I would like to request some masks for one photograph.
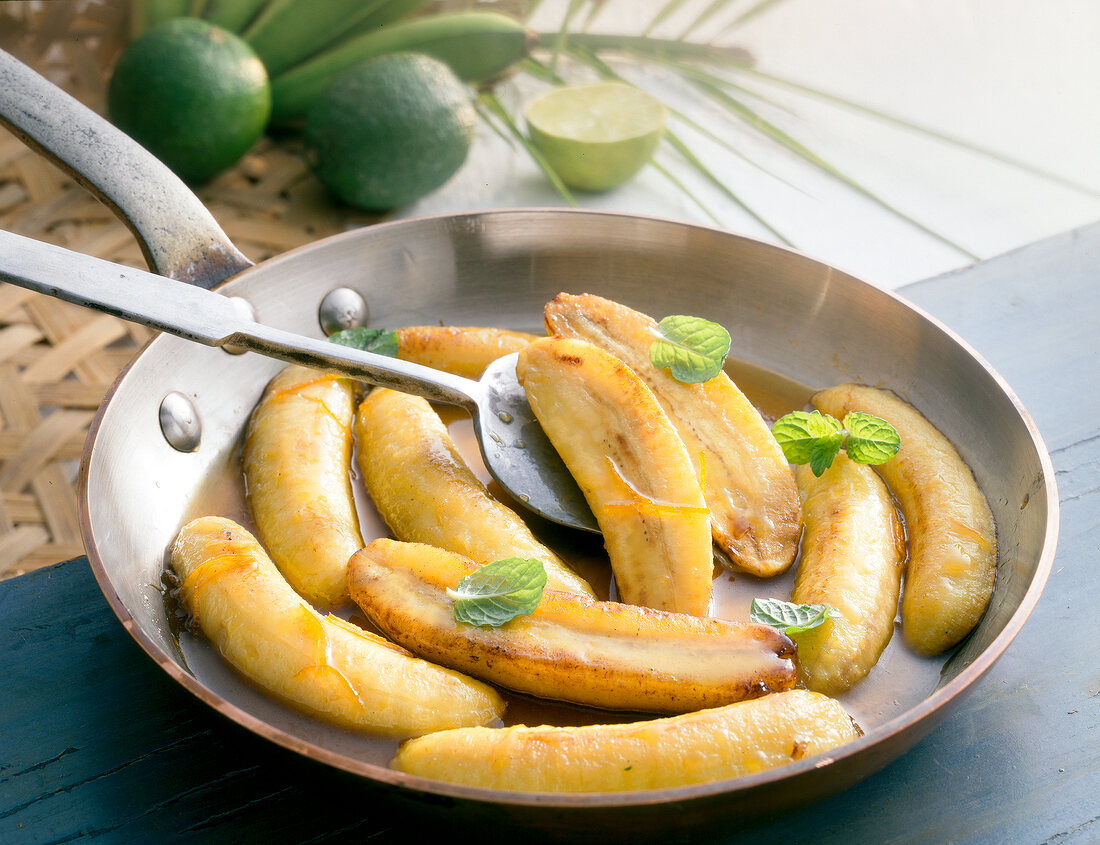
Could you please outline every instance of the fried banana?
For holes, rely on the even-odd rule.
[[[439,326],[413,326],[397,329],[398,343],[398,358],[474,379],[479,378],[487,365],[497,358],[519,350],[536,337],[532,334],[495,328]]]
[[[900,434],[901,446],[894,458],[876,467],[899,502],[908,534],[909,554],[902,594],[902,630],[905,640],[918,654],[938,654],[957,644],[976,626],[992,595],[997,561],[996,527],[991,510],[972,473],[948,439],[915,408],[890,391],[856,384],[843,384],[816,393],[812,402],[819,410],[841,420],[848,411],[863,411],[889,421]]]
[[[630,366],[654,392],[695,460],[703,484],[714,541],[736,567],[763,578],[786,571],[795,559],[801,528],[799,498],[790,467],[763,418],[724,371],[702,384],[685,384],[653,366],[648,355],[658,326],[653,319],[618,303],[592,295],[562,294],[546,305],[545,322],[549,333],[587,340],[607,350]]]
[[[279,372],[269,383],[250,418],[242,454],[247,500],[258,536],[285,577],[302,596],[321,607],[334,607],[346,600],[346,564],[351,554],[363,546],[350,478],[352,442],[351,424],[354,405],[354,385],[351,380],[293,364]]]
[[[626,724],[553,727],[468,728],[445,731],[404,742],[390,765],[403,773],[474,787],[521,792],[619,792],[670,788],[740,777],[812,757],[856,739],[861,731],[839,703],[818,693],[797,689],[698,712]]]
[[[619,595],[624,602],[676,612],[707,615],[713,574],[709,513],[687,449],[650,389],[619,359],[587,341],[562,338],[541,338],[519,352],[516,373],[538,420],[580,487],[602,531]]]
[[[485,684],[416,657],[399,646],[333,616],[322,616],[300,598],[281,576],[257,540],[240,526],[224,518],[202,517],[183,527],[171,550],[171,566],[181,580],[179,599],[201,631],[239,672],[275,696],[322,719],[354,729],[401,737],[461,726],[484,725],[499,717],[505,705],[497,692]]]
[[[544,698],[608,709],[661,713],[678,713],[721,705],[793,687],[797,679],[792,642],[780,632],[766,625],[724,621],[593,599],[547,589],[531,615],[517,617],[497,628],[476,626],[456,621],[449,590],[478,565],[462,556],[430,546],[377,538],[350,559],[348,574],[351,597],[379,630],[424,658],[512,690]]]
[[[386,388],[374,388],[360,404],[355,415],[356,460],[367,491],[378,512],[396,538],[412,542],[427,543],[462,554],[483,564],[508,557],[537,558],[544,563],[550,585],[555,589],[593,596],[590,585],[533,535],[521,518],[507,506],[493,498],[460,456],[444,423],[426,400]]]
[[[803,501],[804,532],[791,600],[799,604],[827,604],[841,614],[828,619],[820,626],[795,635],[801,674],[806,688],[829,695],[838,695],[868,675],[892,637],[905,557],[904,537],[888,488],[875,471],[840,454],[820,477],[815,477],[809,466],[796,466],[795,475]]]

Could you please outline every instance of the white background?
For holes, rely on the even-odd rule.
[[[956,248],[926,234],[744,126],[657,69],[619,66],[630,78],[707,123],[758,164],[759,168],[677,124],[672,124],[725,183],[800,250],[886,288],[946,272],[1100,218],[1100,3],[1095,0],[784,0],[724,35],[721,42],[747,47],[760,69],[853,100],[1016,159],[1089,188],[1077,190],[907,129],[744,76],[743,83],[771,100],[746,99],[753,107],[823,159],[891,204],[960,247]],[[462,171],[443,189],[402,212],[404,216],[497,207],[565,205],[523,151],[482,130]],[[722,227],[773,241],[777,239],[720,192],[709,187],[669,149],[658,156],[707,205],[709,215],[650,166],[628,185],[606,194],[577,196],[580,206],[657,215]],[[637,34],[665,0],[608,0],[591,30]],[[518,116],[524,101],[540,88],[523,77],[499,88],[501,96]],[[655,34],[677,36],[710,0],[691,0]],[[556,31],[566,0],[545,0],[531,24],[540,31]],[[692,38],[705,39],[756,2],[739,0]]]

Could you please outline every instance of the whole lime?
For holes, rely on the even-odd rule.
[[[659,100],[636,87],[621,82],[602,82],[554,88],[532,100],[524,110],[531,141],[566,184],[580,190],[603,191],[620,185],[632,178],[651,158],[665,130],[667,110]]]
[[[114,67],[108,88],[108,114],[113,123],[156,155],[185,181],[201,183],[237,162],[263,134],[271,112],[271,91],[266,69],[250,47],[239,37],[208,22],[192,18],[176,18],[155,26],[129,44]]]
[[[341,201],[369,211],[386,211],[412,202],[441,186],[463,165],[472,142],[477,117],[470,91],[442,61],[420,54],[399,51],[357,63],[334,78],[308,110],[302,135],[317,178]]]

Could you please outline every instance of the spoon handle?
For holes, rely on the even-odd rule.
[[[154,274],[88,256],[8,232],[0,231],[0,280],[210,346],[250,350],[269,357],[341,373],[375,384],[419,395],[432,401],[462,406],[476,415],[477,406],[483,399],[484,389],[478,382],[405,361],[274,328],[254,321],[247,302]]]

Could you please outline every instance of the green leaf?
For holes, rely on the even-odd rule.
[[[649,352],[651,363],[659,369],[669,368],[674,378],[688,384],[705,382],[720,372],[730,348],[731,339],[727,330],[720,325],[700,318],[674,314],[661,320],[657,328],[658,338],[651,344]]]
[[[880,464],[889,460],[898,452],[900,445],[900,436],[894,427],[886,421],[869,414],[853,411],[844,416],[843,425],[848,434],[845,446],[847,455],[854,461],[865,464]]]
[[[540,560],[514,557],[487,564],[461,579],[455,588],[446,591],[454,601],[454,614],[457,621],[472,625],[498,627],[519,615],[528,615],[534,611],[540,601],[546,582],[546,571]]]
[[[808,605],[767,598],[753,598],[750,608],[750,622],[765,624],[780,629],[788,636],[804,632],[820,626],[828,619],[841,616],[840,612],[827,605]]]
[[[360,327],[338,331],[327,337],[331,342],[357,349],[396,358],[398,351],[398,336],[396,331],[376,328],[364,328]]]
[[[841,424],[832,417],[816,411],[796,411],[783,416],[772,425],[772,433],[790,464],[809,464],[816,477],[820,476],[830,465],[844,442],[844,433]]]

